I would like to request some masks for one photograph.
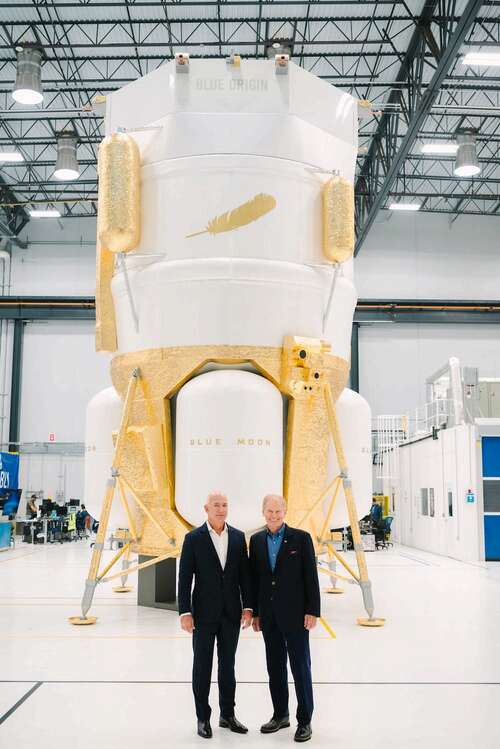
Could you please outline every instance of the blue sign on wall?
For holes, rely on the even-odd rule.
[[[0,492],[4,489],[14,489],[18,488],[19,470],[19,455],[10,453],[0,452]]]

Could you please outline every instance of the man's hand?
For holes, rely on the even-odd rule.
[[[317,621],[317,617],[312,615],[306,614],[304,620],[304,628],[307,630],[312,630],[316,625]]]
[[[252,627],[255,632],[259,632],[261,631],[260,622],[260,618],[258,617],[254,617],[252,623]]]
[[[186,614],[181,617],[180,621],[182,629],[192,635],[194,628],[194,622],[192,614]]]
[[[249,627],[252,623],[252,614],[251,610],[243,610],[241,620],[241,625],[242,629],[245,629]]]

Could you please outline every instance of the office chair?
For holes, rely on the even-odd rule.
[[[387,516],[374,526],[375,540],[376,549],[387,549],[394,544],[390,540],[391,527],[393,519],[391,516]]]

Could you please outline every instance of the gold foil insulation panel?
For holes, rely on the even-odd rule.
[[[111,282],[113,275],[115,258],[114,254],[100,246],[98,241],[96,263],[96,327],[95,331],[96,351],[101,352],[115,352],[117,348],[117,343],[116,324],[114,307],[111,289]]]
[[[141,199],[140,180],[140,156],[138,147],[133,138],[125,133],[116,133],[103,139],[99,149],[98,163],[99,185],[98,210],[98,236],[103,248],[111,252],[130,252],[136,248],[140,240]]]
[[[199,370],[207,363],[216,362],[230,365],[250,362],[275,385],[280,389],[281,347],[269,347],[226,345],[199,345],[201,346],[172,347],[146,350],[121,354],[114,357],[111,364],[111,376],[115,389],[123,398],[130,375],[134,368],[139,367],[142,379],[146,384],[151,400],[170,398]]]
[[[314,505],[322,493],[326,484],[328,464],[328,451],[330,439],[329,427],[323,394],[326,384],[331,390],[332,398],[335,402],[347,383],[349,368],[348,362],[330,353],[330,345],[318,339],[287,336],[284,340],[281,367],[281,390],[290,396],[288,417],[284,479],[284,488],[287,501],[287,519],[291,526],[296,525],[309,531],[315,540],[324,520],[323,509],[321,503],[313,510]]]
[[[140,539],[132,545],[133,550],[143,555],[160,555],[180,547],[188,525],[177,513],[174,502],[174,477],[169,400],[179,388],[208,362],[227,364],[250,363],[282,392],[290,397],[285,468],[285,482],[289,522],[299,521],[314,503],[324,488],[327,470],[329,431],[322,393],[324,383],[329,383],[335,401],[347,383],[349,365],[347,361],[330,353],[329,345],[315,339],[287,337],[283,347],[229,346],[198,346],[155,349],[116,355],[111,364],[112,381],[121,398],[125,397],[132,373],[138,367],[140,378],[134,395],[123,453],[118,469],[130,496],[135,495],[139,503],[134,512]],[[321,507],[311,515],[306,525],[315,538],[317,528],[322,522]]]
[[[99,149],[99,196],[98,200],[96,290],[96,351],[116,352],[117,341],[115,313],[111,290],[111,282],[114,271],[114,252],[129,252],[136,248],[140,240],[140,160],[139,151],[134,139],[125,134],[118,133],[103,139]]]
[[[292,526],[299,527],[310,532],[313,539],[317,538],[324,519],[323,507],[321,503],[309,514],[314,504],[323,491],[327,483],[328,451],[330,440],[327,419],[322,399],[318,397],[305,400],[293,400],[289,402],[284,479],[284,493],[287,500],[287,522]]]
[[[325,183],[322,189],[323,207],[323,254],[328,261],[341,263],[349,259],[354,251],[355,240],[354,219],[354,188],[353,184],[339,176],[335,176]]]

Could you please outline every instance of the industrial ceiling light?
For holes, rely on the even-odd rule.
[[[267,58],[275,60],[276,55],[287,55],[291,58],[293,45],[292,40],[288,38],[273,38],[265,43],[265,53]]]
[[[61,213],[57,209],[51,208],[44,209],[29,209],[29,213],[30,217],[35,218],[57,218],[61,217]]]
[[[476,66],[485,66],[489,67],[500,66],[500,48],[495,48],[488,51],[472,51],[467,53],[461,60],[463,65]]]
[[[476,149],[476,139],[477,131],[473,129],[464,129],[458,131],[456,136],[458,147],[454,169],[455,176],[460,177],[470,177],[477,176],[481,171],[481,167],[478,161]]]
[[[77,157],[77,137],[73,132],[69,133],[62,132],[58,135],[57,142],[57,158],[56,167],[53,175],[56,179],[68,181],[78,179],[80,172]]]
[[[421,204],[414,202],[394,202],[389,204],[389,210],[398,211],[416,211],[420,210]]]
[[[458,147],[458,143],[453,143],[442,141],[443,142],[438,141],[436,142],[426,143],[422,145],[421,149],[421,153],[425,154],[434,155],[455,155],[457,151]]]
[[[16,163],[24,161],[24,157],[20,152],[14,151],[0,151],[0,162],[7,162]]]
[[[16,80],[12,94],[13,99],[20,104],[29,105],[33,105],[40,104],[43,100],[43,94],[41,80],[42,51],[39,47],[31,46],[16,47],[17,55],[17,65]]]

